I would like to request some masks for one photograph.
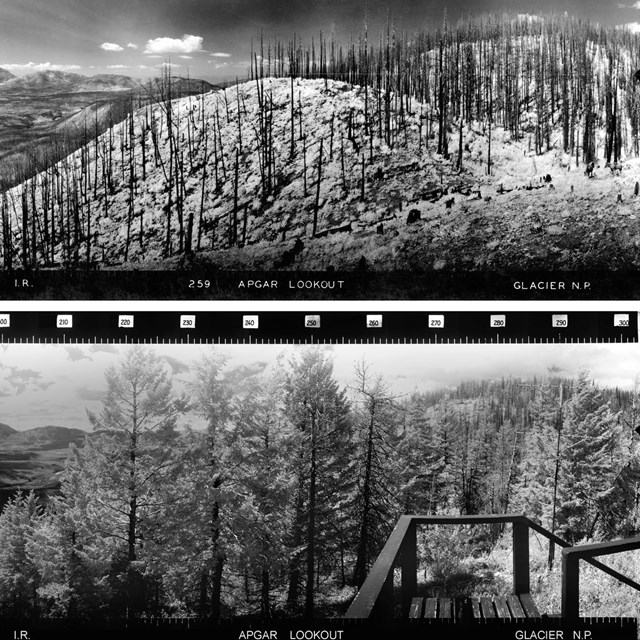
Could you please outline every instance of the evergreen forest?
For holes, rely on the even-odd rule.
[[[102,410],[88,413],[87,436],[82,446],[71,446],[57,494],[44,499],[29,491],[15,494],[0,513],[0,616],[14,618],[123,618],[171,615],[214,619],[253,619],[342,616],[401,514],[523,513],[571,543],[635,536],[640,528],[639,391],[598,387],[586,370],[566,379],[545,372],[530,379],[503,378],[465,381],[455,386],[400,395],[365,361],[356,362],[348,385],[337,381],[330,349],[300,348],[270,363],[262,373],[230,367],[222,351],[209,347],[189,372],[186,391],[176,391],[165,362],[150,349],[138,347],[125,350],[117,364],[106,369]],[[456,528],[432,527],[419,535],[419,588],[436,595],[497,592],[510,580],[510,532],[494,525]],[[588,567],[582,574],[584,605],[592,615],[633,615],[636,609],[627,587],[610,585],[606,576],[591,574]],[[552,614],[558,605],[559,563],[548,556],[548,547],[531,535],[532,588],[542,609]],[[616,557],[614,566],[637,581],[640,565],[631,553]]]

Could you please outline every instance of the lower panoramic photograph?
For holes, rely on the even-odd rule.
[[[168,637],[210,633],[213,625],[232,638],[354,638],[362,635],[353,621],[373,618],[379,630],[405,624],[408,638],[437,622],[450,637],[460,628],[506,620],[551,633],[570,622],[578,629],[590,618],[614,621],[617,635],[635,637],[640,603],[640,349],[633,345],[336,345],[320,347],[248,345],[21,345],[3,345],[0,360],[0,624],[16,640],[70,636],[71,631],[134,629],[136,636]]]

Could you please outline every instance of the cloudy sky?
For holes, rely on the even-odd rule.
[[[640,345],[458,345],[392,346],[344,345],[328,347],[332,354],[336,379],[344,386],[352,385],[354,365],[365,357],[373,373],[382,374],[395,394],[406,394],[416,390],[429,390],[455,385],[463,380],[487,378],[542,376],[551,371],[556,375],[573,378],[581,368],[586,368],[601,386],[631,388],[640,371]],[[104,372],[106,367],[117,363],[127,346],[109,346],[8,345],[0,348],[0,421],[20,430],[49,425],[88,429],[86,410],[99,411],[105,388]],[[228,367],[241,369],[248,375],[264,373],[281,354],[286,360],[296,353],[296,347],[268,346],[240,346],[208,347],[179,345],[153,347],[171,374],[175,391],[182,393],[188,388],[193,363],[210,349],[222,350],[229,358]],[[197,429],[198,421],[190,423]]]
[[[286,39],[294,32],[308,38],[322,30],[345,39],[361,30],[365,15],[373,32],[389,17],[408,31],[440,23],[445,10],[451,20],[470,13],[475,15],[507,8],[513,12],[557,11],[611,25],[631,24],[640,30],[640,1],[594,0],[426,0],[0,0],[0,66],[20,75],[40,69],[68,70],[91,75],[98,73],[124,73],[135,76],[151,75],[166,60],[177,66],[176,73],[212,80],[244,77],[249,63],[251,38],[257,39],[262,29],[265,37],[276,36]]]

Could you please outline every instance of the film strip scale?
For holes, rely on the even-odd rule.
[[[384,312],[329,312],[315,313],[270,311],[266,312],[110,312],[18,312],[4,313],[0,312],[0,343],[91,343],[104,342],[122,344],[166,343],[193,344],[504,344],[634,343],[638,341],[638,312],[604,312],[600,311],[559,313],[551,312]]]

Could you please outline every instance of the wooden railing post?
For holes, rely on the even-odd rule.
[[[530,588],[529,549],[529,528],[525,518],[521,520],[514,520],[512,525],[513,545],[513,569],[514,591],[515,594],[529,593]]]
[[[400,554],[401,580],[401,591],[402,613],[404,617],[408,616],[412,598],[417,595],[417,529],[415,521],[413,519],[408,528],[401,547]]]
[[[562,617],[566,619],[575,620],[579,619],[579,555],[576,553],[570,553],[567,549],[563,549],[562,558],[562,589],[561,612]]]
[[[389,619],[393,618],[394,612],[393,583],[393,569],[385,580],[379,594],[371,613],[372,617]]]

